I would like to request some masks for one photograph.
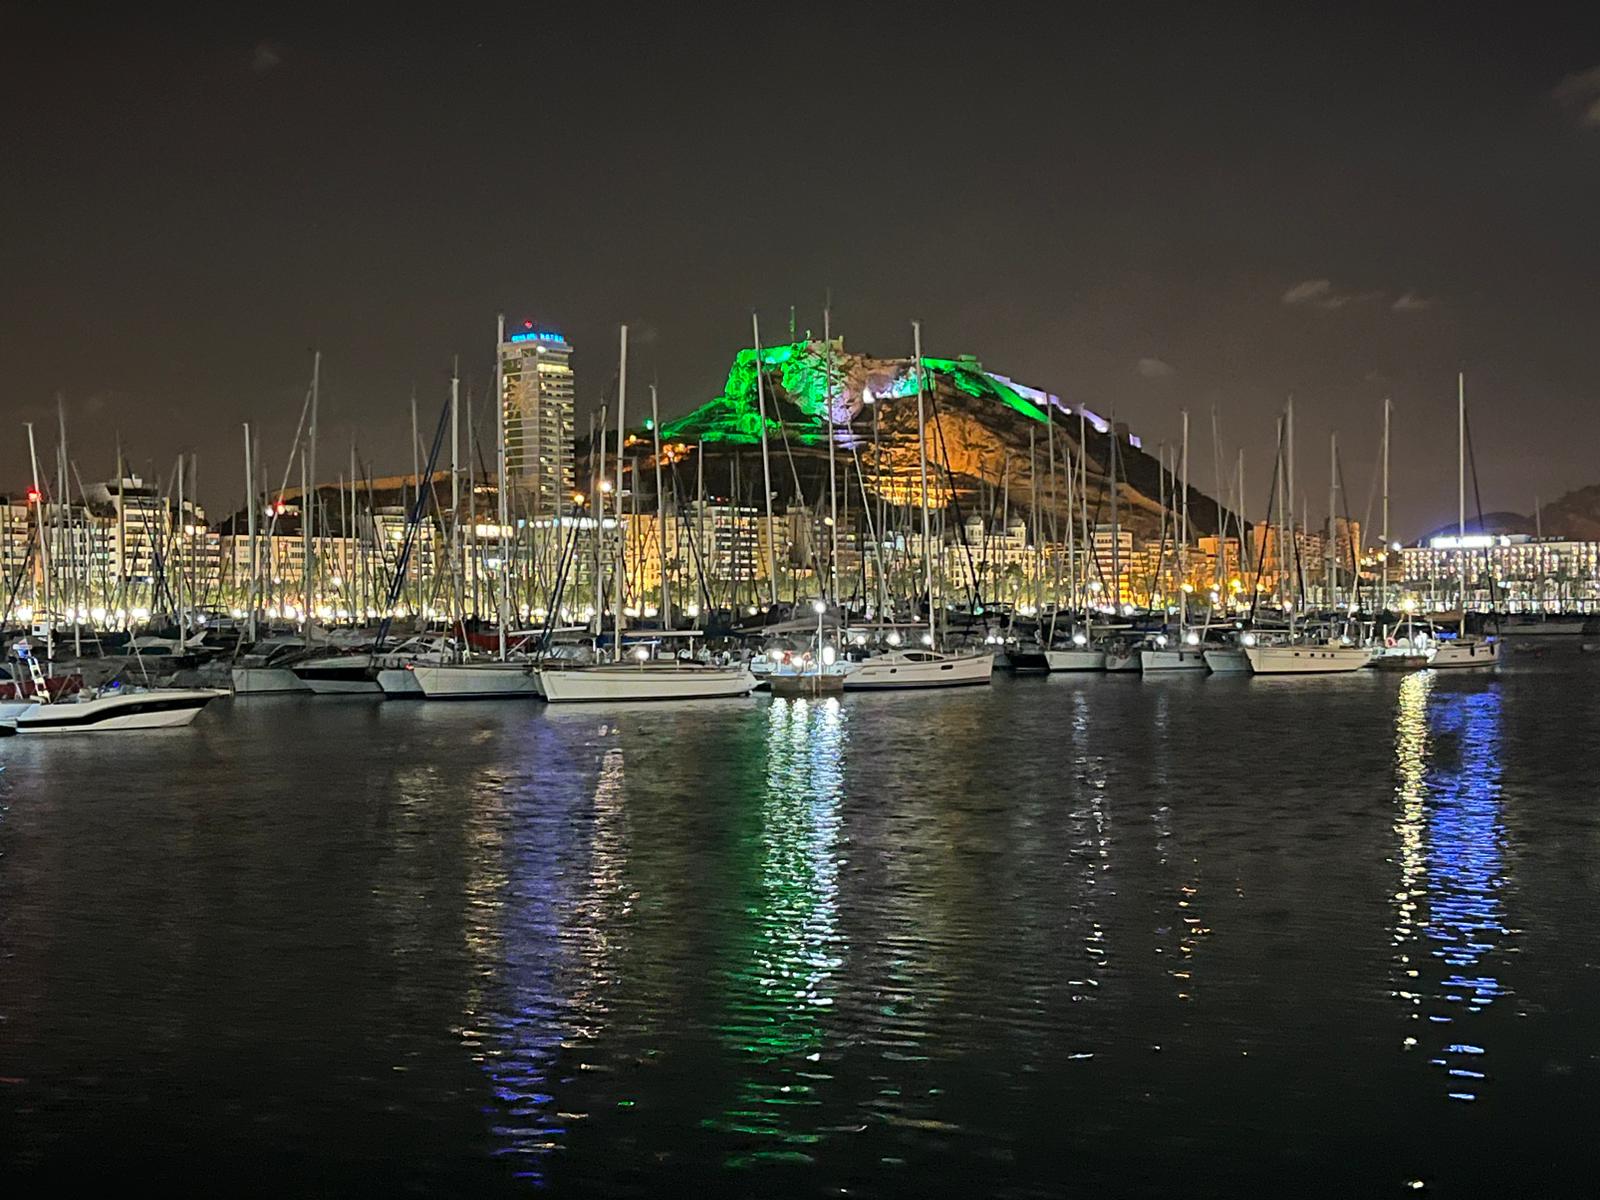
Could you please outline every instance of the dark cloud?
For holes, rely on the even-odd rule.
[[[280,47],[270,42],[263,41],[256,44],[251,53],[250,69],[257,75],[266,75],[282,63],[282,52]]]

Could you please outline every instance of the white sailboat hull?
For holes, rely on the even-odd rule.
[[[1140,652],[1140,670],[1145,674],[1184,671],[1206,671],[1207,667],[1203,651],[1200,647],[1152,648],[1147,647]]]
[[[1099,672],[1106,670],[1106,654],[1104,650],[1091,648],[1048,649],[1044,653],[1049,672]]]
[[[1479,641],[1475,639],[1459,639],[1440,643],[1429,664],[1432,669],[1456,669],[1492,667],[1500,661],[1500,641]]]
[[[1140,672],[1142,652],[1138,647],[1121,652],[1107,651],[1104,669],[1109,673],[1124,672]]]
[[[537,698],[542,694],[538,670],[526,662],[495,662],[476,663],[415,664],[410,672],[424,696],[429,699],[468,699]]]
[[[231,681],[234,694],[240,695],[304,692],[309,692],[310,688],[287,668],[254,668],[234,667],[231,671]]]
[[[349,654],[309,660],[298,663],[292,668],[293,673],[315,694],[375,694],[381,692],[372,672],[372,658],[370,654]]]
[[[421,698],[425,695],[412,670],[402,667],[380,669],[376,675],[376,680],[380,688],[387,698]]]
[[[180,727],[192,723],[204,706],[226,692],[210,689],[176,690],[178,689],[118,692],[87,700],[49,704],[34,704],[16,719],[17,732],[29,734],[58,734],[129,731]]]
[[[1204,651],[1205,664],[1213,674],[1249,674],[1252,669],[1244,648],[1221,648],[1213,647]]]
[[[748,695],[757,685],[756,677],[743,667],[716,667],[693,664],[650,665],[621,663],[567,668],[544,668],[538,673],[546,700],[551,703],[623,701],[654,701],[728,698]]]
[[[984,685],[991,683],[994,658],[993,654],[977,654],[918,661],[902,659],[893,654],[864,660],[845,678],[845,691],[879,690]]]
[[[1253,673],[1260,675],[1303,674],[1330,674],[1355,672],[1366,666],[1372,657],[1370,651],[1363,647],[1308,645],[1298,645],[1248,647],[1244,651]]]

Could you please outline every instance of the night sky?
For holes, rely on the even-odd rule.
[[[1247,447],[1251,517],[1263,510],[1276,412],[1291,391],[1300,410],[1302,490],[1324,511],[1328,431],[1340,432],[1352,511],[1367,512],[1385,394],[1395,402],[1395,535],[1408,538],[1455,515],[1454,371],[1466,369],[1486,509],[1517,509],[1599,479],[1600,390],[1600,8],[1498,7],[1497,18],[1464,16],[1460,6],[1232,8],[1231,15],[1138,6],[1033,9],[991,4],[864,16],[848,7],[747,5],[717,19],[708,8],[503,5],[421,21],[380,6],[333,24],[241,5],[120,11],[0,3],[0,490],[26,482],[25,419],[51,424],[62,392],[82,477],[109,477],[118,428],[136,466],[166,474],[179,449],[199,453],[202,497],[221,510],[241,497],[240,421],[259,421],[274,478],[281,471],[316,346],[325,354],[323,461],[343,465],[352,433],[379,470],[407,470],[410,392],[430,422],[457,352],[480,397],[492,363],[494,313],[560,327],[575,344],[583,411],[613,385],[618,322],[633,327],[631,399],[655,376],[672,416],[714,395],[757,307],[773,336],[820,326],[825,292],[850,347],[882,355],[909,353],[909,318],[921,317],[930,354],[975,353],[991,368],[1128,420],[1149,446],[1178,434],[1180,406],[1193,412],[1195,482],[1211,491],[1210,407],[1220,408],[1224,442]]]

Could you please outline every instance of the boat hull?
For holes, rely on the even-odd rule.
[[[742,666],[732,668],[680,665],[650,667],[625,664],[542,669],[538,674],[546,700],[551,703],[576,703],[656,701],[732,698],[747,695],[758,685],[755,676]]]
[[[1145,674],[1185,671],[1206,671],[1207,667],[1204,651],[1198,647],[1182,647],[1178,648],[1144,648],[1140,655],[1140,670]]]
[[[1047,668],[1051,673],[1064,672],[1103,672],[1106,668],[1106,654],[1104,650],[1092,648],[1050,649],[1044,652]]]
[[[373,673],[371,656],[367,654],[353,654],[313,660],[297,664],[291,670],[313,694],[378,694],[380,690]]]
[[[234,667],[231,671],[231,683],[235,695],[269,694],[278,693],[309,692],[310,688],[287,668],[248,668]]]
[[[990,653],[922,662],[864,660],[845,680],[845,691],[891,690],[986,685],[991,683],[994,661]]]
[[[130,731],[181,727],[192,723],[206,704],[226,692],[208,689],[113,693],[88,701],[46,705],[36,704],[16,719],[16,731],[27,735]]]
[[[539,671],[526,663],[415,664],[410,672],[424,696],[429,699],[474,699],[537,698],[542,694]]]
[[[1306,645],[1260,646],[1246,648],[1245,653],[1253,673],[1259,675],[1313,674],[1334,674],[1355,672],[1365,667],[1371,660],[1371,652],[1362,647]]]
[[[386,698],[423,698],[424,693],[416,678],[413,670],[402,667],[380,669],[376,674],[376,681]]]
[[[1244,648],[1214,648],[1205,649],[1203,656],[1206,666],[1213,674],[1250,674],[1251,667]]]
[[[1429,665],[1436,670],[1483,668],[1494,667],[1500,660],[1501,643],[1472,641],[1443,642],[1438,647]]]
[[[788,672],[774,672],[766,678],[772,695],[780,697],[799,698],[841,694],[844,690],[845,674],[837,671],[813,672],[800,673]]]
[[[1107,652],[1104,669],[1109,673],[1136,673],[1141,671],[1141,663],[1142,653],[1138,648],[1122,652]]]

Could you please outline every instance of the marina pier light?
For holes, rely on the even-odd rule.
[[[1080,630],[1072,635],[1072,641],[1074,645],[1081,647],[1087,645],[1088,641],[1087,635]]]

